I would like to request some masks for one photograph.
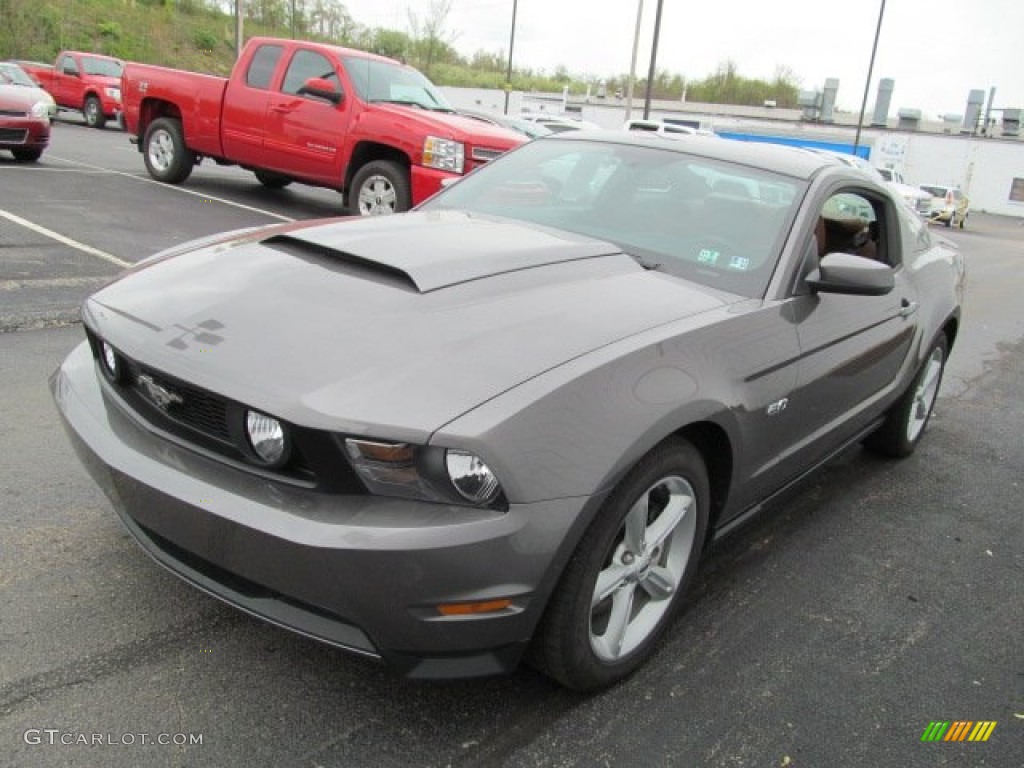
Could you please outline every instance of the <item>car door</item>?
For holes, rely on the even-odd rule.
[[[804,280],[798,280],[790,306],[799,341],[801,358],[797,389],[789,405],[798,414],[802,435],[797,447],[805,456],[804,464],[821,457],[854,437],[879,416],[902,379],[918,329],[917,293],[902,262],[899,220],[890,198],[869,188],[840,187],[825,193],[813,238],[817,251],[811,250],[811,258],[822,258],[826,253],[843,252],[883,262],[892,270],[895,289],[881,296],[849,295],[811,291]]]
[[[73,108],[81,108],[83,105],[81,73],[77,62],[71,54],[64,54],[58,61],[54,71],[53,82],[53,96],[58,103]]]
[[[227,157],[242,165],[250,165],[257,168],[266,167],[264,155],[264,140],[270,91],[278,65],[284,51],[282,44],[261,44],[253,53],[244,72],[232,77],[225,89],[221,128],[223,148]]]
[[[265,166],[299,178],[336,186],[341,185],[341,154],[351,112],[350,103],[345,100],[337,65],[320,52],[298,47],[292,54],[279,87],[270,93],[264,141]],[[342,99],[337,103],[322,97],[300,92],[304,84],[314,77],[331,83]]]

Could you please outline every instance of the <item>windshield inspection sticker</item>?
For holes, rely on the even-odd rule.
[[[698,255],[698,262],[712,265],[716,263],[720,255],[720,252],[712,249],[702,249]]]
[[[729,267],[736,270],[746,271],[750,266],[750,259],[746,257],[735,256],[730,259]]]

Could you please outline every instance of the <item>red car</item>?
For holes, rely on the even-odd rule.
[[[39,99],[25,89],[17,86],[0,84],[0,150],[9,150],[19,162],[34,162],[40,158],[50,139],[50,126],[47,103]]]

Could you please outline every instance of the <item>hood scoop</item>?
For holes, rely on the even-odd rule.
[[[347,220],[305,227],[274,235],[262,241],[261,245],[322,267],[403,289],[424,293],[496,275],[571,261],[620,254],[620,249],[607,242],[514,221],[487,217],[456,211],[420,211],[394,216]]]
[[[354,254],[330,248],[320,244],[287,234],[273,236],[262,241],[263,246],[300,259],[310,264],[338,272],[343,272],[359,279],[369,280],[394,287],[415,292],[422,292],[412,276],[403,270],[383,263],[363,258]]]

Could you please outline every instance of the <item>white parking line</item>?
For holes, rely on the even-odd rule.
[[[121,267],[131,266],[131,262],[123,260],[113,255],[76,241],[20,217],[7,211],[0,209],[0,216],[16,224],[56,241],[80,251],[117,265]]]
[[[57,156],[50,153],[46,157],[96,171],[120,176],[140,182],[144,182],[158,185],[165,189],[198,197],[204,200],[217,202],[244,210],[256,213],[285,222],[294,222],[294,218],[286,216],[263,209],[207,194],[179,186],[171,185],[138,175],[109,169]]]

